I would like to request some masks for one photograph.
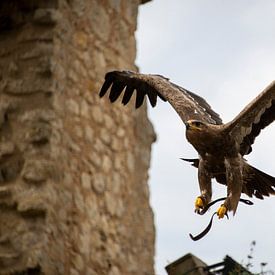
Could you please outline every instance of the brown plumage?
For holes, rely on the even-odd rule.
[[[169,102],[179,115],[186,126],[186,135],[187,139],[197,151],[199,155],[198,159],[189,160],[193,166],[198,167],[198,175],[201,194],[196,201],[196,208],[202,208],[210,202],[212,194],[211,187],[211,179],[214,178],[221,184],[227,185],[227,198],[223,204],[222,211],[236,211],[240,197],[241,192],[246,193],[250,197],[254,196],[260,199],[271,194],[275,194],[275,178],[249,165],[242,156],[250,153],[255,139],[263,129],[275,120],[275,83],[274,81],[257,97],[234,119],[230,123],[223,124],[221,119],[217,113],[213,111],[209,104],[201,97],[191,92],[172,83],[165,77],[158,75],[148,75],[127,71],[114,71],[106,74],[104,83],[100,92],[100,97],[103,97],[111,87],[109,97],[111,103],[115,101],[122,95],[122,104],[127,105],[136,90],[136,98],[135,107],[138,108],[143,104],[146,94],[151,105],[156,106],[158,96],[162,100]],[[223,217],[224,213],[218,212],[219,217]]]

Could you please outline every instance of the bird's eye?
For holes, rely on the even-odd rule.
[[[194,123],[196,127],[200,127],[201,125],[201,123],[199,122],[194,122]]]

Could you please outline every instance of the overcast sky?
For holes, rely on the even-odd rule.
[[[137,38],[138,54],[136,62],[141,72],[161,74],[170,78],[174,82],[204,97],[226,122],[232,119],[258,94],[275,78],[275,0],[241,0],[237,1],[221,0],[155,0],[139,7],[139,12]],[[275,197],[268,198],[264,201],[253,199],[255,205],[249,206],[240,204],[236,215],[228,220],[215,220],[211,232],[202,240],[194,242],[189,238],[188,233],[198,234],[207,224],[211,215],[218,206],[213,207],[209,213],[202,217],[194,214],[194,200],[199,194],[196,169],[178,159],[182,157],[196,157],[196,152],[185,139],[185,127],[173,109],[166,103],[159,102],[156,108],[148,108],[150,118],[153,123],[158,139],[152,148],[152,157],[150,173],[151,203],[154,210],[157,233],[156,248],[156,274],[166,274],[164,267],[169,263],[190,252],[199,257],[208,264],[219,263],[227,253],[238,261],[246,263],[251,241],[256,240],[254,267],[253,271],[260,271],[259,262],[268,262],[268,268],[275,270]],[[275,123],[263,131],[254,144],[252,154],[247,157],[249,163],[270,174],[275,176]],[[214,198],[226,195],[226,188],[213,182]]]

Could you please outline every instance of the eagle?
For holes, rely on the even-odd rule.
[[[275,193],[275,178],[259,170],[248,164],[244,157],[252,151],[252,146],[256,138],[264,128],[275,120],[275,80],[268,86],[231,121],[227,123],[223,123],[220,117],[203,98],[169,81],[169,79],[160,75],[150,74],[145,74],[129,71],[112,71],[105,74],[105,79],[98,96],[103,97],[110,90],[109,96],[110,102],[114,102],[122,97],[122,104],[126,105],[130,100],[136,90],[135,104],[135,108],[139,108],[143,105],[146,94],[152,107],[156,106],[158,97],[164,101],[168,101],[178,114],[182,120],[186,127],[186,137],[198,153],[198,159],[183,159],[193,163],[191,164],[198,169],[198,178],[200,190],[200,194],[195,200],[195,212],[199,213],[211,202],[212,192],[212,179],[216,179],[217,182],[227,186],[227,195],[225,200],[219,207],[217,211],[218,218],[223,218],[230,210],[235,214],[240,199],[241,193],[260,199]]]

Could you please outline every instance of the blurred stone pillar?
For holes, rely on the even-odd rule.
[[[147,118],[145,107],[138,112],[130,107],[123,107],[119,104],[111,105],[107,100],[98,98],[98,92],[106,71],[114,69],[136,69],[134,64],[136,51],[134,38],[139,0],[12,0],[0,2],[0,205],[0,274],[47,274],[153,274],[154,240],[153,214],[149,205],[148,172],[150,157],[150,147],[155,137],[152,127]]]

